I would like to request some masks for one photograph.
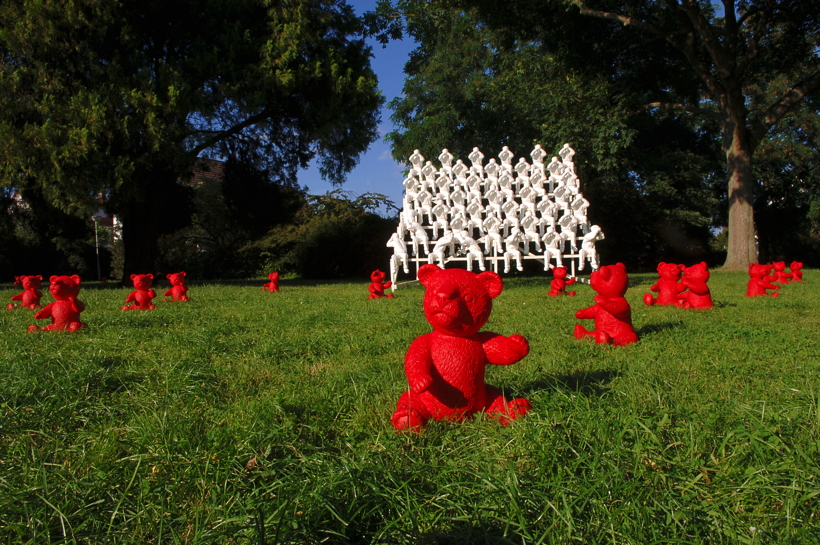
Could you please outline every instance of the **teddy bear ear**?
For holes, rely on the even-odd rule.
[[[486,271],[479,274],[478,277],[482,282],[490,298],[495,298],[503,291],[503,280],[497,273],[490,271]]]
[[[55,283],[59,278],[58,276],[55,275],[51,276],[50,279],[49,279],[51,283]]]
[[[606,282],[608,282],[611,277],[612,273],[610,266],[604,266],[599,269],[596,273],[598,275]]]
[[[188,275],[185,274],[187,273],[183,271],[179,273],[179,275],[184,277]]]
[[[426,287],[434,275],[442,270],[438,265],[432,264],[424,264],[418,271],[418,278],[421,284]]]
[[[130,277],[131,280],[133,280],[139,275],[134,274],[131,274]]]
[[[81,283],[81,279],[79,275],[72,275],[70,278],[78,285]]]
[[[33,277],[39,280],[40,281],[44,280],[43,279],[41,275],[37,275],[36,277]]]
[[[170,274],[170,273],[166,275],[166,279],[169,279],[170,280],[173,275],[174,274]]]
[[[627,270],[625,265],[623,263],[619,262],[620,263],[616,263],[616,266],[623,270],[623,272],[627,273],[626,272]]]
[[[152,274],[149,274],[145,275],[145,276],[152,280],[154,279],[154,275]]]

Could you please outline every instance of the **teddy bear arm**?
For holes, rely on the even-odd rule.
[[[169,296],[173,296],[173,294],[174,288],[172,287],[171,289],[167,290],[164,294],[165,297]]]
[[[388,281],[383,284],[383,288],[386,289],[390,288],[392,285],[392,281]]]
[[[701,295],[702,296],[708,294],[709,292],[708,284],[701,282],[690,282],[686,285],[691,291],[697,295]]]
[[[600,296],[596,296],[595,300],[602,309],[611,314],[617,316],[629,309],[629,305],[623,297],[611,298],[607,298]]]
[[[431,368],[433,364],[429,342],[429,335],[424,335],[414,340],[409,348],[405,358],[405,371],[412,393],[416,394],[421,393],[428,389],[432,383]]]
[[[481,332],[478,337],[482,343],[486,358],[488,363],[495,365],[510,365],[516,363],[525,357],[529,352],[529,345],[526,339],[520,335],[513,335],[509,337],[490,332]]]
[[[651,291],[656,292],[660,291],[660,287],[658,283],[654,283],[650,288]]]
[[[25,292],[18,294],[11,297],[11,300],[14,301],[20,301],[22,300],[24,295],[25,295]]]
[[[127,297],[125,301],[126,303],[133,302],[137,299],[136,298],[137,291],[132,291]]]
[[[51,303],[39,311],[33,317],[38,320],[52,318],[53,305],[56,303]]]
[[[576,278],[572,277],[570,278],[569,278],[565,281],[565,285],[571,285],[575,283],[576,282]]]
[[[156,297],[156,293],[154,289],[149,289],[148,292],[150,298],[154,298]]]
[[[597,315],[597,310],[598,304],[592,306],[585,309],[578,310],[574,316],[578,319],[594,319]]]

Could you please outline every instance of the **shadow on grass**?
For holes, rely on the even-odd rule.
[[[525,397],[532,392],[547,390],[566,390],[579,393],[588,396],[601,396],[608,390],[608,386],[611,381],[620,375],[619,371],[610,369],[586,372],[581,371],[566,375],[559,375],[542,379],[526,385],[518,391],[515,397],[521,396]]]
[[[472,544],[497,545],[518,544],[524,542],[522,538],[514,533],[499,527],[488,526],[480,522],[455,525],[447,532],[432,532],[420,535],[416,543],[427,545],[468,545]]]
[[[682,321],[671,321],[669,322],[664,322],[645,325],[637,330],[636,331],[639,337],[667,330],[675,329],[681,327],[684,322]]]

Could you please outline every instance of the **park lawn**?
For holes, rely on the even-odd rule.
[[[0,537],[3,543],[737,543],[820,543],[820,272],[810,270],[803,284],[784,285],[781,298],[744,298],[747,274],[714,271],[710,284],[717,308],[704,312],[642,305],[641,299],[657,276],[632,274],[628,296],[640,342],[627,347],[598,346],[573,339],[574,311],[592,304],[592,289],[579,285],[577,297],[548,298],[548,278],[508,278],[485,330],[528,337],[532,353],[515,366],[490,368],[487,379],[511,396],[529,398],[533,412],[506,428],[485,417],[462,424],[433,423],[420,436],[392,431],[389,419],[406,384],[402,358],[412,339],[430,330],[421,311],[422,286],[402,287],[394,300],[367,300],[367,283],[315,283],[283,280],[281,293],[262,293],[259,282],[192,285],[190,303],[158,303],[154,312],[120,312],[129,290],[87,287],[81,292],[88,329],[74,334],[25,332],[34,321],[30,310],[0,311]],[[5,302],[18,291],[8,285],[0,294]]]

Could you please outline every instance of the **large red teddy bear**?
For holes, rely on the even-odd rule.
[[[803,282],[803,271],[802,273],[803,264],[802,262],[792,261],[789,266],[791,272],[792,282]]]
[[[410,389],[401,396],[391,420],[393,427],[399,430],[410,429],[418,431],[431,419],[440,420],[461,421],[479,412],[487,412],[504,425],[528,412],[530,403],[524,398],[507,401],[497,387],[484,384],[486,364],[509,365],[518,362],[528,354],[529,346],[525,338],[519,335],[505,336],[490,332],[478,332],[489,318],[492,308],[492,299],[498,296],[503,288],[501,277],[492,271],[477,274],[460,269],[443,270],[436,265],[426,264],[419,269],[418,278],[425,287],[424,313],[433,331],[415,339],[406,354],[405,369]]]
[[[580,324],[575,325],[574,336],[579,340],[589,336],[594,337],[597,344],[606,343],[611,343],[615,345],[627,345],[637,341],[638,337],[633,328],[631,317],[631,308],[624,295],[628,288],[628,278],[625,267],[621,262],[614,265],[604,266],[590,275],[590,285],[599,294],[594,297],[595,305],[576,312],[576,319],[594,319],[595,328],[592,332],[587,330]]]
[[[40,301],[42,294],[40,290],[42,280],[42,276],[39,275],[35,276],[16,276],[14,284],[21,285],[24,291],[11,297],[11,301],[21,301],[20,307],[15,306],[13,303],[9,303],[7,307],[10,310],[17,308],[37,309],[41,306]]]
[[[73,332],[87,325],[80,321],[80,314],[85,308],[85,304],[76,298],[80,290],[81,279],[78,275],[72,276],[51,276],[49,290],[56,301],[51,303],[35,314],[34,318],[39,320],[51,318],[52,323],[42,328],[43,331],[52,331],[56,330]],[[31,332],[40,331],[40,327],[36,325],[30,325],[27,331]]]
[[[786,263],[783,261],[779,262],[775,262],[772,264],[773,272],[773,276],[770,281],[780,284],[789,284],[792,280],[792,274],[785,272],[786,267]]]
[[[170,301],[177,301],[184,302],[190,299],[187,295],[188,288],[185,283],[186,274],[183,270],[183,272],[167,274],[166,277],[170,282],[171,288],[164,293],[165,300],[168,301],[167,297],[171,297]]]
[[[268,283],[264,284],[262,290],[272,292],[280,292],[279,285],[279,272],[273,272],[268,275],[269,281]]]
[[[371,284],[367,287],[370,293],[367,299],[384,298],[393,298],[394,294],[385,294],[385,290],[390,288],[393,282],[389,281],[385,282],[387,274],[377,269],[371,273],[370,280],[371,278]]]
[[[679,305],[678,296],[687,287],[680,283],[681,275],[685,267],[679,264],[660,262],[657,268],[659,275],[658,281],[650,287],[650,290],[659,293],[657,299],[653,298],[652,294],[645,294],[643,300],[646,305]]]
[[[153,310],[157,307],[152,303],[152,299],[156,297],[156,292],[151,288],[153,279],[153,274],[143,274],[145,275],[132,274],[130,278],[136,291],[131,292],[126,299],[126,305],[122,306],[122,311],[137,310]],[[132,302],[136,304],[133,305],[127,305]]]
[[[763,296],[768,295],[775,297],[779,296],[778,292],[767,293],[767,290],[776,290],[781,287],[770,283],[770,281],[773,277],[768,276],[771,270],[771,265],[757,264],[752,263],[749,267],[749,271],[750,279],[747,285],[747,297]]]
[[[568,272],[566,267],[558,266],[552,269],[554,279],[550,282],[551,289],[547,296],[556,297],[563,295],[575,296],[576,292],[574,291],[567,292],[565,287],[575,283],[576,279],[571,277],[567,279]]]
[[[710,290],[707,283],[710,277],[709,269],[704,261],[700,263],[684,269],[682,283],[689,290],[680,294],[678,298],[682,307],[688,309],[709,309],[714,307],[711,295]]]

